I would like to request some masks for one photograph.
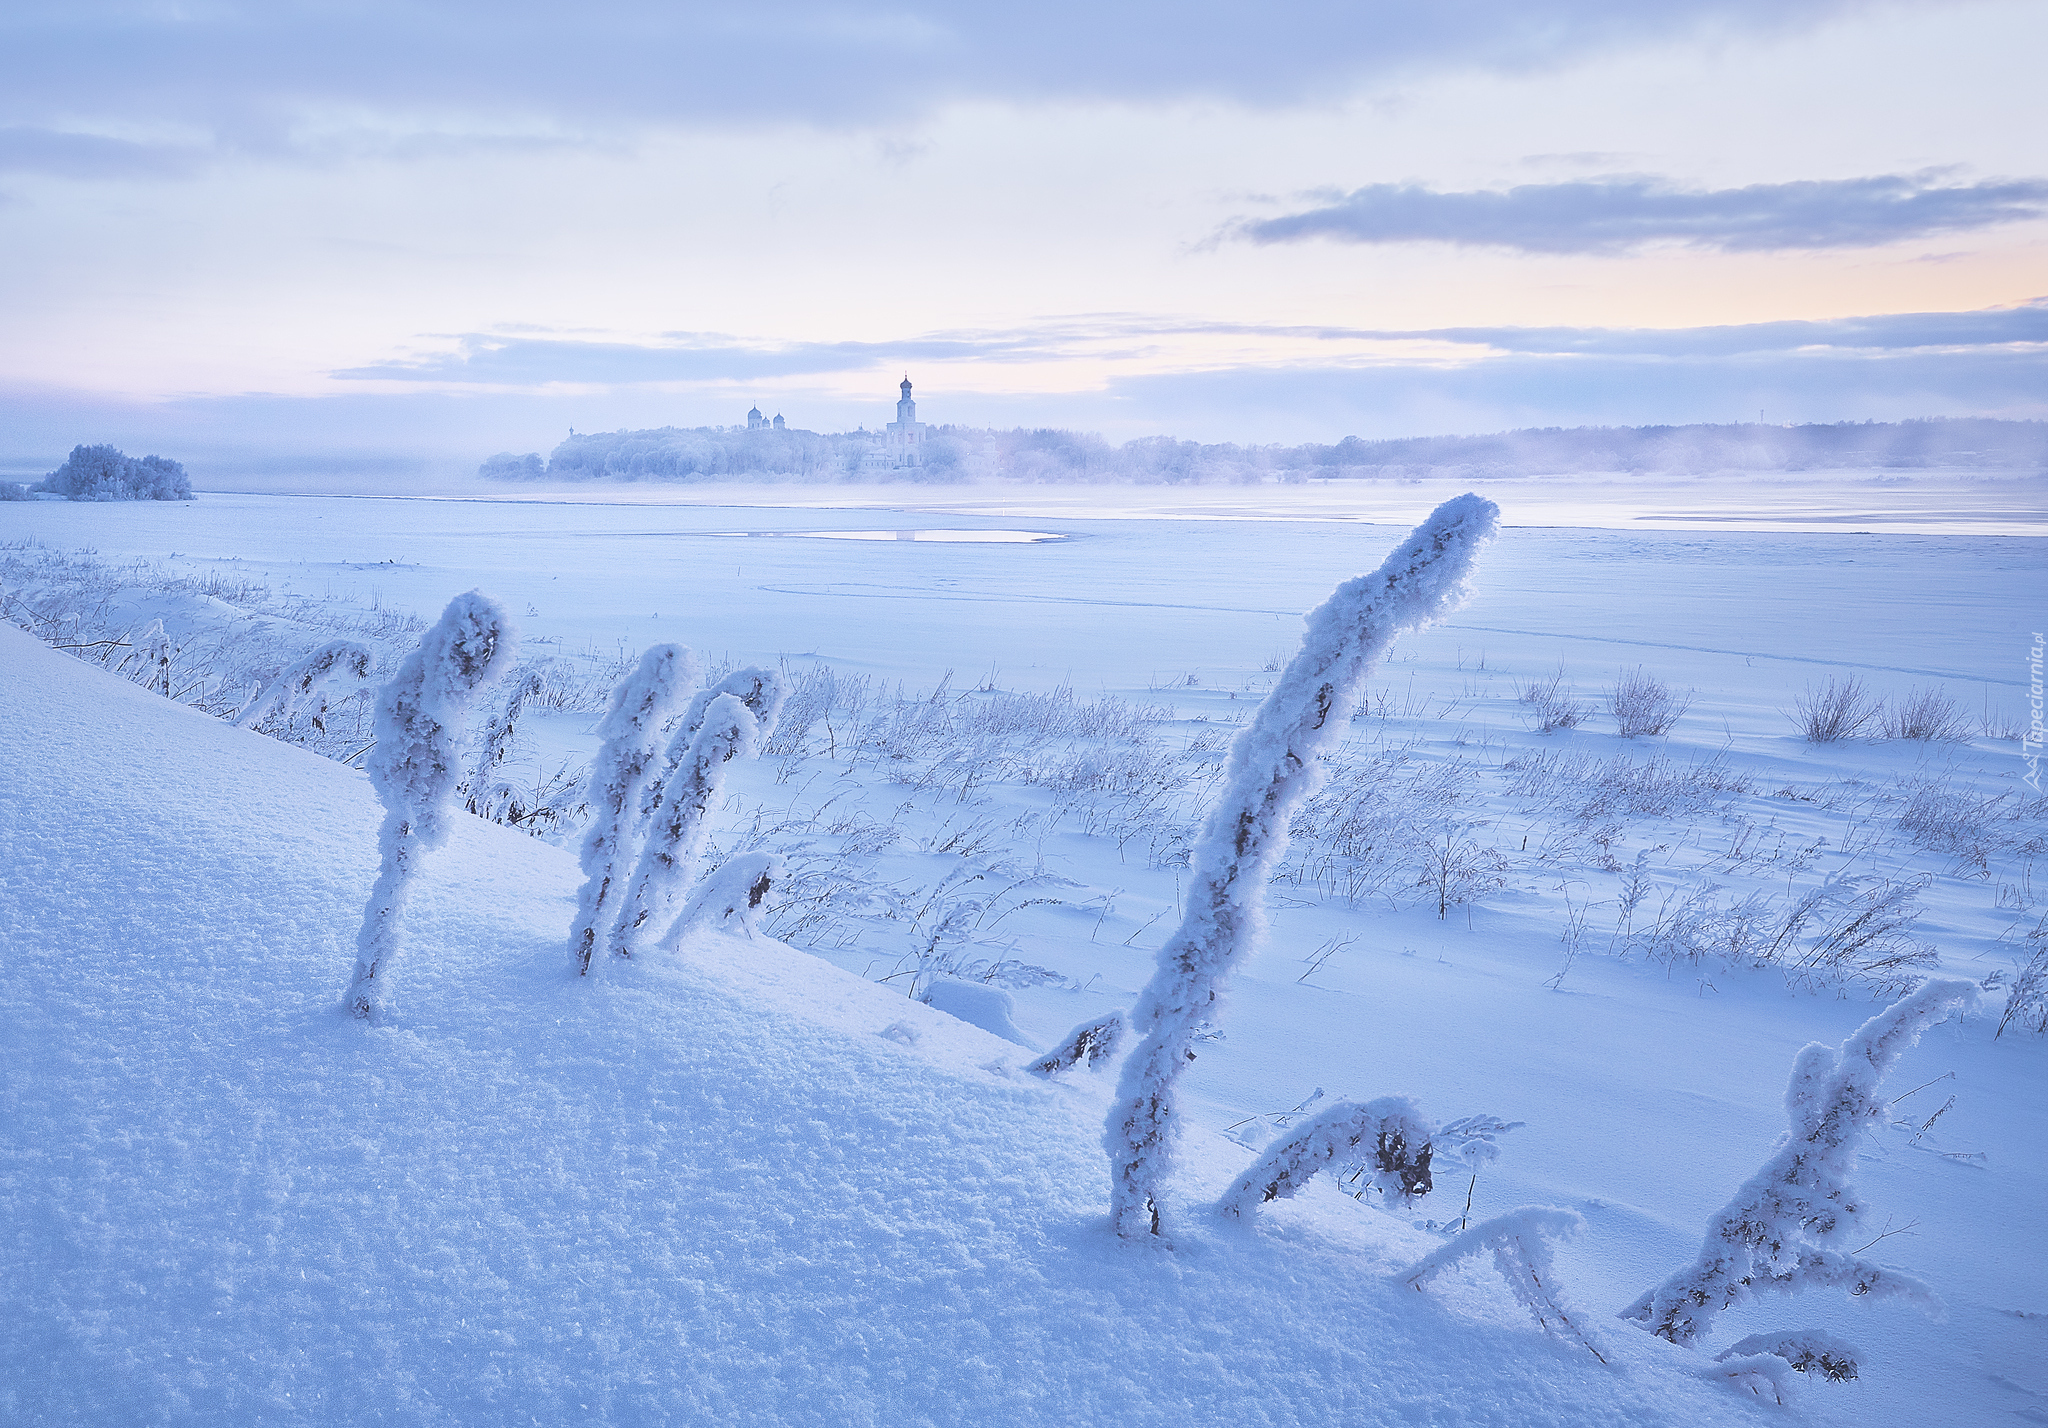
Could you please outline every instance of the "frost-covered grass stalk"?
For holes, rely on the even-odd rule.
[[[1814,1042],[1798,1053],[1785,1099],[1790,1126],[1769,1160],[1712,1219],[1697,1258],[1631,1303],[1621,1316],[1676,1344],[1691,1345],[1707,1333],[1718,1313],[1768,1290],[1789,1294],[1810,1287],[1840,1287],[1857,1296],[1896,1297],[1930,1306],[1935,1299],[1925,1284],[1839,1248],[1857,1234],[1865,1207],[1849,1180],[1864,1129],[1883,1121],[1888,1103],[1877,1095],[1883,1076],[1929,1024],[1978,998],[1972,982],[1932,980],[1865,1023],[1838,1048]]]
[[[786,879],[787,863],[782,854],[755,852],[736,855],[704,878],[693,891],[674,925],[674,935],[699,926],[727,932],[737,931],[751,938],[759,928],[759,923],[775,890]]]
[[[1363,1103],[1346,1102],[1330,1107],[1297,1131],[1278,1140],[1253,1170],[1242,1177],[1217,1203],[1217,1212],[1235,1220],[1261,1205],[1296,1195],[1317,1173],[1334,1164],[1361,1162],[1360,1171],[1370,1173],[1369,1187],[1380,1191],[1388,1202],[1409,1203],[1433,1190],[1432,1159],[1445,1153],[1473,1172],[1499,1157],[1495,1137],[1522,1125],[1489,1115],[1466,1117],[1441,1126],[1426,1118],[1413,1098],[1391,1095]]]
[[[584,878],[569,945],[580,975],[589,973],[601,923],[617,905],[613,887],[631,868],[637,847],[640,800],[644,784],[654,767],[662,733],[683,693],[696,683],[695,657],[681,645],[661,644],[646,650],[635,670],[615,687],[608,711],[598,730],[603,742],[589,773],[589,792],[592,820],[581,847],[581,868]]]
[[[255,729],[270,719],[288,720],[302,711],[309,713],[313,726],[325,733],[325,716],[336,692],[346,695],[369,679],[374,657],[367,646],[349,639],[326,643],[286,669],[234,718],[235,727]]]
[[[1128,1239],[1159,1232],[1160,1202],[1181,1125],[1176,1081],[1190,1059],[1197,1028],[1215,1009],[1224,980],[1252,945],[1261,927],[1265,887],[1285,850],[1292,815],[1317,786],[1323,760],[1344,738],[1365,682],[1398,634],[1440,618],[1462,602],[1476,551],[1497,530],[1498,507],[1469,493],[1442,504],[1373,573],[1348,581],[1308,617],[1304,644],[1232,747],[1223,791],[1193,852],[1193,871],[1185,920],[1160,951],[1157,970],[1133,1009],[1131,1026],[1143,1038],[1125,1063],[1104,1134],[1112,1172],[1112,1223]]]
[[[674,771],[644,801],[651,825],[606,940],[612,954],[629,958],[645,924],[661,918],[690,885],[703,845],[710,811],[723,786],[727,766],[736,759],[753,757],[772,735],[786,691],[780,675],[760,669],[741,670],[695,698],[667,753]]]
[[[1422,1291],[1439,1273],[1462,1260],[1490,1250],[1497,1269],[1515,1297],[1546,1333],[1578,1343],[1603,1364],[1609,1361],[1584,1326],[1574,1321],[1573,1313],[1560,1292],[1552,1263],[1551,1242],[1575,1237],[1583,1228],[1583,1217],[1571,1210],[1527,1205],[1474,1226],[1449,1240],[1402,1276],[1411,1287]]]
[[[365,765],[386,812],[379,834],[381,864],[359,935],[357,961],[343,1004],[358,1019],[373,1020],[383,1008],[391,967],[401,949],[402,919],[421,853],[446,841],[449,808],[461,771],[461,728],[472,697],[511,657],[516,635],[500,606],[478,590],[456,596],[379,696],[375,720],[377,742]]]

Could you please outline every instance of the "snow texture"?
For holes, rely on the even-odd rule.
[[[390,972],[402,949],[404,915],[422,851],[439,847],[447,837],[447,814],[460,774],[460,732],[474,693],[513,655],[517,637],[503,611],[479,590],[456,596],[379,696],[374,725],[377,741],[365,765],[386,812],[379,832],[380,868],[359,932],[356,966],[343,1001],[348,1013],[361,1020],[375,1020],[387,1008]]]
[[[1701,1380],[1702,1361],[1639,1334],[1618,1336],[1619,1374],[1500,1319],[1449,1275],[1424,1299],[1392,1277],[1434,1244],[1396,1219],[1313,1193],[1272,1208],[1279,1234],[1243,1235],[1196,1217],[1181,1255],[1131,1254],[1110,1235],[1098,1140],[1106,1086],[1015,1073],[1015,1047],[771,938],[693,937],[683,958],[641,958],[565,1000],[561,933],[581,880],[574,853],[465,815],[418,873],[403,1025],[345,1026],[331,1015],[333,962],[376,875],[377,800],[358,771],[173,704],[0,623],[0,747],[27,752],[0,777],[1,1157],[9,1225],[0,1247],[0,1418],[10,1424],[320,1425],[679,1424],[717,1428],[962,1424],[1031,1428],[1345,1424],[1345,1428],[1754,1428],[1753,1404]],[[1727,1008],[1672,998],[1659,977],[1636,979],[1656,1043],[1557,1033],[1522,1013],[1560,1004],[1534,991],[1493,1021],[1517,1037],[1459,1039],[1479,1078],[1506,1077],[1584,1045],[1545,1103],[1572,1166],[1605,1140],[1653,1135],[1658,1164],[1711,1151],[1651,1118],[1585,1130],[1565,1109],[1642,1091],[1652,1051]],[[1191,1124],[1184,1164],[1212,1196],[1244,1168],[1244,1151]],[[1939,1423],[1955,1415],[1898,1416],[1871,1371],[1859,1421]],[[1416,996],[1429,1036],[1442,1041],[1458,1006]],[[1832,1019],[1840,1003],[1772,995],[1766,1008]],[[2030,1336],[2038,1325],[1987,1311],[1971,1324]],[[1315,1030],[1290,1009],[1273,1024],[1298,1037]],[[1967,1405],[1998,1416],[1988,1387]]]
[[[1498,529],[1499,510],[1492,502],[1468,493],[1441,504],[1373,573],[1346,582],[1306,618],[1305,641],[1253,718],[1232,744],[1222,793],[1192,854],[1193,874],[1185,919],[1160,951],[1156,972],[1133,1009],[1132,1025],[1144,1038],[1125,1063],[1104,1134],[1112,1172],[1112,1215],[1118,1233],[1127,1238],[1160,1233],[1160,1204],[1181,1124],[1176,1081],[1191,1060],[1196,1029],[1213,1015],[1225,980],[1260,935],[1265,887],[1285,849],[1292,814],[1320,785],[1322,759],[1343,740],[1364,683],[1398,634],[1440,619],[1463,602],[1477,549]]]
[[[1564,1301],[1552,1264],[1551,1243],[1575,1237],[1583,1229],[1584,1219],[1575,1211],[1550,1207],[1524,1206],[1476,1225],[1455,1236],[1403,1275],[1404,1282],[1420,1291],[1452,1264],[1490,1250],[1496,1267],[1518,1303],[1528,1310],[1545,1332],[1580,1345],[1604,1364],[1609,1358]]]
[[[672,936],[680,937],[697,930],[736,932],[751,940],[758,934],[761,916],[769,909],[777,887],[782,886],[787,874],[786,858],[778,853],[751,852],[734,856],[700,881],[677,918]]]
[[[1768,1289],[1787,1294],[1814,1287],[1841,1287],[1853,1296],[1896,1297],[1932,1309],[1938,1301],[1923,1282],[1839,1249],[1862,1228],[1864,1205],[1849,1182],[1859,1143],[1867,1130],[1883,1123],[1888,1103],[1877,1094],[1884,1075],[1928,1025],[1979,999],[1974,983],[1932,979],[1863,1025],[1837,1048],[1811,1043],[1797,1055],[1785,1102],[1790,1125],[1768,1161],[1711,1220],[1697,1258],[1631,1303],[1621,1316],[1678,1345],[1692,1345],[1709,1331],[1717,1314]]]
[[[1015,1003],[1010,991],[987,983],[950,978],[935,978],[928,984],[923,1000],[935,1009],[1034,1052],[1038,1049],[1014,1024]]]
[[[652,823],[606,939],[608,950],[616,957],[630,959],[643,927],[653,920],[664,933],[663,946],[673,939],[674,926],[666,921],[673,906],[690,888],[703,847],[710,812],[722,789],[728,765],[735,759],[752,758],[759,746],[759,726],[755,714],[737,695],[717,692],[703,708],[701,720],[683,756],[664,783]],[[678,732],[678,741],[690,728],[687,721]]]
[[[345,693],[369,680],[373,655],[367,646],[352,640],[335,640],[322,645],[287,668],[234,718],[235,727],[255,729],[271,719],[288,720],[303,712],[310,714],[313,727],[325,731],[325,714],[334,695]]]
[[[1056,1049],[1030,1066],[1036,1074],[1051,1077],[1078,1066],[1091,1070],[1114,1058],[1123,1046],[1127,1024],[1127,1012],[1119,1010],[1083,1022],[1064,1036]]]
[[[600,925],[615,904],[612,885],[631,869],[637,848],[637,809],[663,733],[683,692],[696,683],[695,655],[678,644],[659,644],[645,651],[637,668],[615,687],[607,714],[598,729],[602,743],[588,774],[591,822],[579,852],[584,881],[568,942],[579,974],[589,973]]]

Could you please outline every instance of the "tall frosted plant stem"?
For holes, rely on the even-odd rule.
[[[688,649],[671,643],[648,648],[635,671],[619,682],[598,732],[603,743],[590,771],[591,824],[579,852],[584,879],[570,937],[570,949],[580,975],[589,972],[601,925],[609,921],[617,906],[617,887],[631,871],[638,851],[640,803],[645,784],[654,771],[662,735],[682,697],[696,682],[695,658]]]
[[[639,859],[606,942],[613,955],[630,958],[644,924],[668,916],[677,899],[689,889],[703,846],[709,813],[722,788],[728,764],[754,756],[773,735],[786,692],[784,681],[775,672],[752,669],[737,672],[713,690],[699,692],[667,752],[672,772],[647,800],[650,825]]]
[[[345,1010],[358,1019],[374,1020],[385,1007],[391,969],[402,949],[403,918],[422,852],[440,846],[446,840],[450,803],[462,773],[460,733],[468,707],[478,690],[511,661],[517,635],[500,606],[476,590],[455,597],[378,697],[374,723],[376,742],[365,765],[386,812],[379,834],[381,862],[359,935],[356,966],[344,999]]]
[[[1496,530],[1500,513],[1494,503],[1469,493],[1442,504],[1372,573],[1346,582],[1306,618],[1305,642],[1231,749],[1222,794],[1192,855],[1194,874],[1184,921],[1159,953],[1158,968],[1133,1009],[1132,1029],[1143,1038],[1124,1065],[1104,1137],[1112,1171],[1112,1218],[1117,1233],[1127,1239],[1160,1233],[1160,1200],[1181,1128],[1176,1081],[1192,1059],[1195,1032],[1214,1012],[1224,981],[1255,941],[1263,923],[1264,887],[1285,850],[1291,814],[1320,785],[1323,758],[1342,741],[1366,680],[1400,633],[1440,619],[1463,602],[1476,551]]]

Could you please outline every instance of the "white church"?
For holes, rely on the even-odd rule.
[[[896,409],[897,419],[877,433],[861,428],[859,434],[868,438],[871,444],[863,455],[858,468],[863,471],[883,471],[922,466],[923,460],[922,447],[930,428],[916,419],[916,408],[910,380],[906,374],[900,384],[900,397]],[[747,413],[747,430],[786,430],[784,418],[780,413],[769,419],[756,406]]]
[[[896,408],[897,420],[888,424],[875,448],[863,458],[862,469],[895,469],[922,465],[922,444],[929,426],[916,420],[916,405],[912,395],[912,384],[906,373],[900,385],[901,395]]]

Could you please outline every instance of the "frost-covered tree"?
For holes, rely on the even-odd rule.
[[[132,459],[111,445],[76,446],[65,463],[40,481],[35,489],[61,495],[74,501],[189,500],[194,499],[187,473],[179,462],[153,455]]]
[[[636,669],[619,683],[598,732],[603,742],[588,776],[592,821],[581,848],[582,887],[569,945],[579,973],[588,974],[601,927],[616,906],[615,885],[631,872],[638,843],[637,817],[643,786],[653,770],[663,732],[682,696],[697,681],[694,655],[680,645],[664,644],[647,649]]]
[[[1380,1191],[1388,1202],[1407,1203],[1433,1191],[1433,1162],[1440,1156],[1449,1156],[1471,1171],[1499,1157],[1495,1137],[1522,1124],[1485,1115],[1466,1117],[1440,1126],[1425,1116],[1413,1098],[1391,1095],[1363,1103],[1347,1102],[1334,1105],[1270,1147],[1258,1166],[1238,1180],[1217,1204],[1218,1213],[1236,1219],[1262,1204],[1296,1195],[1315,1174],[1333,1165],[1357,1165],[1369,1187]]]
[[[343,1001],[347,1012],[360,1019],[373,1020],[384,1006],[391,968],[402,948],[403,918],[422,852],[445,842],[453,793],[461,774],[461,732],[473,697],[511,657],[517,635],[501,608],[481,591],[457,595],[378,697],[374,724],[376,739],[365,766],[386,812],[379,834],[381,863],[359,935],[355,969]]]
[[[1842,1249],[1859,1235],[1865,1206],[1849,1181],[1864,1130],[1882,1121],[1888,1103],[1877,1094],[1884,1075],[1927,1026],[1977,999],[1975,984],[1964,981],[1931,981],[1869,1020],[1838,1047],[1809,1044],[1797,1055],[1785,1101],[1790,1125],[1767,1162],[1711,1220],[1697,1258],[1634,1301],[1621,1316],[1674,1343],[1689,1346],[1708,1333],[1718,1313],[1769,1291],[1789,1294],[1808,1288],[1836,1287],[1858,1296],[1895,1297],[1932,1307],[1935,1297],[1924,1283]]]
[[[308,713],[315,728],[325,732],[325,715],[336,693],[350,693],[369,679],[373,657],[368,647],[351,640],[336,640],[323,645],[288,667],[247,705],[234,719],[235,727],[253,729],[274,718],[287,721],[302,713]]]
[[[1104,1136],[1112,1168],[1112,1220],[1124,1238],[1159,1233],[1159,1203],[1180,1129],[1177,1078],[1191,1059],[1197,1027],[1213,1015],[1226,977],[1253,944],[1262,925],[1265,887],[1286,847],[1290,818],[1323,777],[1322,761],[1342,740],[1366,679],[1399,633],[1438,620],[1462,602],[1477,549],[1496,531],[1499,513],[1494,503],[1469,493],[1442,504],[1373,573],[1348,581],[1308,617],[1304,644],[1232,747],[1222,793],[1193,852],[1193,874],[1185,920],[1160,951],[1157,970],[1132,1011],[1132,1029],[1143,1038],[1125,1063]]]
[[[752,758],[772,731],[737,693],[713,692],[710,699],[685,720],[676,737],[690,741],[661,789],[639,859],[606,942],[613,955],[630,958],[643,929],[651,921],[661,924],[677,898],[688,890],[703,846],[710,811],[721,791],[728,765],[736,759]],[[758,688],[763,710],[779,709],[782,699],[781,680],[771,674]],[[671,926],[662,940],[665,944],[675,933]]]

